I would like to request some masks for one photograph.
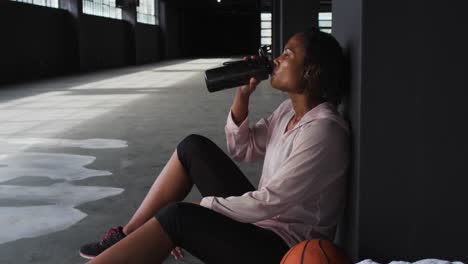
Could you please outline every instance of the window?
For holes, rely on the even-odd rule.
[[[57,8],[59,7],[59,3],[57,2],[60,0],[11,0],[13,1],[20,2],[37,5],[48,7]]]
[[[331,33],[332,29],[332,13],[330,12],[321,12],[323,13],[319,13],[319,18],[318,23],[319,21],[319,26],[320,30],[327,33]]]
[[[272,17],[271,13],[261,13],[261,45],[271,45],[272,41]]]
[[[140,0],[139,6],[137,6],[137,22],[154,25],[159,24],[159,16],[158,18],[159,10],[159,0]]]
[[[114,0],[83,0],[83,13],[97,16],[113,18],[118,19],[122,19],[122,11],[121,9],[116,7],[116,1]]]

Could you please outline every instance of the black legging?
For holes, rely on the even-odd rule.
[[[176,202],[168,205],[160,210],[155,216],[175,245],[183,248],[207,264],[254,263],[279,264],[283,256],[289,249],[288,245],[284,242],[282,238],[272,231],[252,224],[239,222],[207,208],[190,203]],[[214,143],[207,138],[197,135],[190,135],[180,142],[177,148],[177,154],[190,179],[199,190],[203,196],[215,196],[220,197],[239,196],[249,191],[256,190],[231,159]]]

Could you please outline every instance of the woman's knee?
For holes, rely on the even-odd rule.
[[[209,140],[209,139],[203,136],[196,134],[192,134],[187,136],[178,144],[178,149],[182,148],[185,150],[200,149],[198,148],[202,147],[212,141]]]
[[[172,202],[161,209],[155,216],[155,217],[175,244],[180,243],[181,233],[183,233],[187,226],[187,224],[191,224],[196,213],[195,212],[199,206],[191,203],[183,202]]]
[[[188,154],[195,153],[200,153],[200,151],[206,151],[207,149],[208,148],[213,146],[214,144],[211,140],[203,136],[195,134],[191,134],[183,139],[178,145],[177,148],[177,153],[179,157],[179,160],[182,156],[183,157]]]

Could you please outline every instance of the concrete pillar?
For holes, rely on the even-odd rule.
[[[273,56],[275,57],[281,54],[285,44],[287,43],[288,39],[296,33],[303,30],[308,27],[314,26],[318,26],[318,14],[320,6],[320,0],[273,0],[272,7],[273,32],[272,33]]]
[[[72,16],[78,19],[83,14],[82,9],[83,4],[83,0],[59,0],[59,8],[67,10],[72,14]]]
[[[136,35],[137,17],[136,2],[134,1],[128,1],[127,4],[122,7],[122,20],[128,22],[129,25],[128,30],[129,30],[127,39],[128,43],[127,52],[127,56],[126,60],[129,65],[135,65],[136,63]]]
[[[379,263],[387,263],[393,260],[415,261],[427,258],[468,261],[466,246],[468,216],[466,188],[468,181],[466,166],[468,154],[468,133],[466,99],[468,95],[466,72],[468,37],[464,32],[468,19],[462,2],[443,4],[433,1],[416,1],[406,2],[387,0],[375,1],[353,0],[332,0],[333,34],[344,48],[349,59],[350,71],[350,92],[348,114],[352,129],[353,160],[350,178],[348,206],[341,239],[355,262],[369,257]]]
[[[132,25],[132,27],[135,27],[137,23],[137,16],[136,5],[134,4],[127,4],[129,5],[125,5],[122,9],[122,20],[126,21]]]
[[[162,33],[160,42],[162,45],[162,55],[163,59],[171,59],[178,58],[181,54],[180,42],[181,40],[179,35],[180,27],[182,26],[180,22],[180,9],[177,8],[177,2],[169,0],[160,0],[160,25]]]
[[[362,0],[333,0],[332,5],[332,34],[340,43],[343,48],[347,58],[349,74],[349,92],[348,96],[344,98],[344,115],[352,127],[351,142],[352,140],[352,153],[351,168],[349,169],[348,182],[347,204],[344,216],[339,226],[336,239],[338,244],[345,247],[351,258],[356,262],[359,258],[358,254],[359,240],[359,220],[358,216],[359,205],[357,201],[359,200],[359,177],[361,169],[361,161],[360,157],[361,149],[361,107],[362,67]]]
[[[81,18],[83,14],[83,0],[59,0],[59,8],[62,9],[68,10],[70,17],[70,22],[69,20],[71,30],[70,35],[74,37],[75,41],[73,42],[77,46],[73,47],[68,47],[74,50],[73,69],[71,69],[75,71],[79,71],[81,67],[80,44],[81,37],[80,22]]]

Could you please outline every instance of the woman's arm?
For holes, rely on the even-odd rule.
[[[249,84],[237,88],[233,103],[226,124],[225,131],[229,153],[238,161],[251,162],[259,159],[263,157],[265,152],[268,131],[268,123],[263,119],[258,122],[253,128],[249,127],[248,115],[249,111],[249,100],[250,96],[255,90],[259,82],[253,77],[249,80]]]
[[[231,109],[232,117],[234,122],[238,127],[245,120],[248,114],[249,99],[251,94],[254,92],[258,83],[255,78],[251,78],[249,84],[241,87],[237,88],[235,96]]]
[[[258,190],[246,193],[241,196],[221,197],[204,197],[199,205],[212,209],[238,221],[253,223],[270,218],[281,213],[306,197],[319,193],[326,186],[339,178],[344,176],[348,165],[348,141],[347,134],[337,125],[327,121],[319,121],[320,125],[312,127],[305,133],[298,137],[297,145],[266,186]]]

